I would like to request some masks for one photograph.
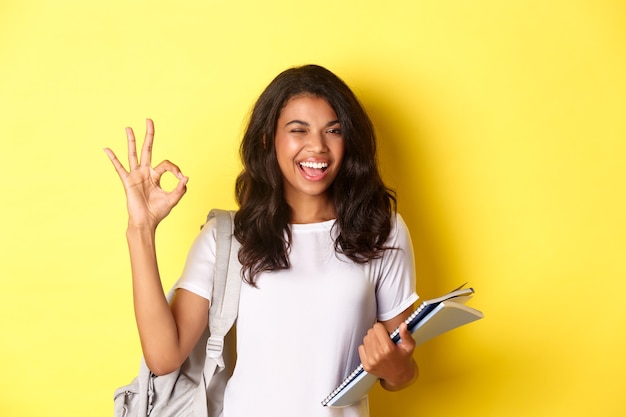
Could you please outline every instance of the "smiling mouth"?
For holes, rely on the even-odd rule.
[[[325,173],[329,165],[329,162],[320,162],[304,161],[298,163],[300,169],[308,179],[317,179]]]
[[[308,162],[304,161],[306,162],[300,162],[299,165],[304,169],[313,169],[324,170],[328,167],[328,163],[326,162]]]

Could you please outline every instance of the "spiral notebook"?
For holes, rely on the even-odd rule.
[[[466,284],[441,297],[423,302],[405,322],[417,345],[421,344],[441,334],[453,329],[477,320],[483,318],[483,313],[464,304],[474,293],[473,288],[462,288]],[[377,381],[377,377],[365,371],[361,364],[335,389],[322,401],[322,405],[332,407],[342,407],[350,405],[358,401],[365,396]],[[390,334],[390,338],[396,343],[400,341],[399,328]]]

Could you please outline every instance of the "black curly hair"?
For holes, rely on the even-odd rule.
[[[276,157],[273,140],[263,140],[275,137],[277,120],[288,100],[296,96],[309,95],[325,99],[337,114],[345,145],[345,151],[339,173],[328,191],[337,213],[336,226],[339,232],[335,241],[335,249],[357,263],[363,263],[381,256],[391,229],[391,217],[396,209],[396,193],[385,185],[378,170],[376,151],[376,138],[372,123],[361,104],[347,85],[332,72],[318,65],[306,65],[288,69],[277,76],[262,93],[253,108],[240,148],[243,169],[236,180],[235,193],[240,207],[235,217],[235,236],[241,244],[239,258],[246,281],[254,285],[256,276],[262,272],[289,268],[289,249],[291,240],[290,221],[290,209],[284,198],[282,176]]]

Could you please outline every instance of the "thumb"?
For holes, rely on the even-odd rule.
[[[173,200],[174,204],[177,204],[181,199],[187,190],[187,184],[189,180],[189,177],[183,176],[181,172],[177,174],[178,182],[176,186],[169,194]]]
[[[413,339],[411,334],[406,323],[402,323],[399,327],[399,335],[401,340],[397,345],[400,349],[410,354],[412,354],[415,348],[416,344],[415,340]]]

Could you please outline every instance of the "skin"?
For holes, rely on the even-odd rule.
[[[128,222],[126,235],[130,254],[133,289],[134,310],[143,353],[148,366],[155,374],[160,375],[171,372],[178,368],[189,354],[207,324],[208,301],[185,290],[176,291],[171,308],[168,304],[161,284],[155,249],[155,234],[157,226],[180,200],[185,193],[188,180],[176,165],[168,161],[164,161],[152,168],[151,162],[154,127],[152,120],[146,120],[146,133],[139,160],[137,155],[135,138],[132,129],[127,129],[129,171],[125,169],[112,150],[105,149],[124,186],[127,200]],[[164,191],[159,185],[161,176],[168,171],[178,178],[177,186],[170,192]]]
[[[285,199],[292,210],[292,223],[311,223],[333,219],[337,216],[335,209],[327,194],[328,189],[336,177],[340,168],[345,148],[340,126],[334,110],[324,99],[310,96],[298,96],[289,100],[282,110],[277,123],[275,142],[276,155],[283,178]],[[323,164],[328,166],[322,169],[310,169],[306,171],[301,167],[301,163]]]
[[[343,158],[345,147],[336,113],[324,98],[306,95],[291,98],[282,110],[278,120],[275,141],[276,154],[279,166],[283,175],[285,198],[292,210],[292,223],[313,223],[332,219],[336,217],[336,211],[329,198],[327,191],[337,175]],[[401,328],[401,342],[397,345],[390,340],[389,334],[399,326],[412,312],[412,307],[390,320],[378,323],[369,330],[359,350],[360,358],[365,370],[381,378],[382,385],[389,390],[398,390],[412,383],[417,377],[417,366],[412,357],[415,344],[404,324]],[[318,175],[308,175],[300,166],[301,162],[325,163],[329,165]]]
[[[154,123],[148,118],[144,141],[139,156],[133,129],[126,128],[128,147],[128,171],[110,148],[105,149],[123,185],[127,199],[128,223],[126,235],[130,253],[135,315],[144,357],[149,368],[158,376],[176,370],[189,354],[207,325],[208,300],[183,289],[177,290],[170,307],[161,284],[155,249],[156,228],[185,194],[188,179],[176,165],[166,160],[152,167],[152,149],[154,138]],[[284,180],[285,198],[292,210],[292,223],[310,223],[334,219],[336,214],[327,192],[340,168],[344,153],[344,144],[336,114],[332,108],[324,99],[310,96],[299,96],[289,100],[279,116],[275,140],[276,154]],[[418,368],[412,356],[415,344],[405,326],[401,325],[401,342],[396,345],[387,336],[411,314],[411,308],[390,320],[376,323],[368,332],[359,348],[359,354],[365,370],[381,378],[381,385],[388,390],[398,390],[412,383],[418,377]],[[167,171],[179,179],[176,187],[169,192],[160,188],[160,179]],[[328,164],[322,171],[302,170],[300,162],[311,162]]]

